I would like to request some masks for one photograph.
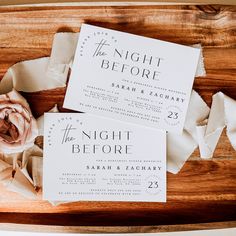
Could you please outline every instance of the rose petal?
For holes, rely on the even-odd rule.
[[[25,122],[26,122],[25,120],[20,113],[11,113],[9,116],[9,122],[10,122],[14,125],[15,125],[18,131],[20,139],[21,137],[22,139],[23,134],[24,136],[25,128]]]
[[[18,139],[17,138],[19,137],[19,135],[18,131],[15,125],[11,124],[10,127],[9,132],[11,136],[14,141]]]
[[[8,131],[10,127],[10,124],[3,119],[0,119],[0,133],[6,134]]]
[[[11,102],[15,104],[19,104],[24,107],[30,112],[30,108],[28,103],[25,98],[21,95],[14,89],[12,91],[7,94]]]

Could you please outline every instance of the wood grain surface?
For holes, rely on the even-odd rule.
[[[16,62],[50,55],[53,36],[56,32],[78,32],[83,22],[150,37],[188,45],[199,43],[204,47],[203,51],[207,73],[207,77],[199,77],[195,79],[194,87],[209,105],[211,104],[211,96],[219,90],[236,99],[236,6],[184,6],[147,6],[91,7],[12,7],[0,8],[0,79],[7,69]],[[236,226],[236,153],[231,146],[224,132],[219,142],[213,159],[209,160],[201,160],[197,149],[177,175],[168,173],[168,191],[167,203],[98,202],[89,202],[71,203],[53,207],[47,202],[41,200],[40,194],[37,200],[32,201],[24,198],[18,194],[6,191],[3,186],[0,186],[0,222],[7,223],[42,225],[81,226],[138,226],[136,232],[142,232],[142,226],[148,226],[155,225],[157,231],[162,226],[175,226],[175,230],[184,228],[183,225],[195,225],[195,228],[203,228],[205,223],[209,228],[218,227],[229,227]],[[28,100],[35,116],[37,117],[57,103],[61,106],[64,98],[65,89],[54,89],[54,90],[23,94]]]

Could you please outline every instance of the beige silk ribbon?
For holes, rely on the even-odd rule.
[[[223,129],[226,127],[226,133],[233,148],[236,150],[236,101],[222,93],[223,92],[219,92],[213,95],[212,104],[208,120],[203,121],[203,124],[200,124],[197,128],[197,138],[201,157],[205,159],[212,158]]]

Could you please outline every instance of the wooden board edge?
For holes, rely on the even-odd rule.
[[[185,231],[200,230],[208,230],[217,229],[232,228],[236,227],[236,221],[227,221],[225,222],[204,223],[192,224],[169,225],[137,226],[118,226],[114,227],[106,226],[108,227],[82,226],[66,226],[38,225],[18,224],[4,223],[0,223],[0,229],[4,231],[9,231],[32,232],[55,233],[146,233],[169,232]]]

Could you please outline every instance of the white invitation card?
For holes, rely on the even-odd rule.
[[[56,201],[77,201],[81,200],[92,201],[133,201],[162,202],[166,202],[166,132],[112,120],[81,113],[46,113],[44,127],[44,151],[43,174],[43,198],[47,200]]]
[[[94,26],[86,24],[82,24],[78,43],[71,75],[63,107],[75,110],[94,114],[146,126],[165,130],[171,132],[181,133],[183,129],[185,118],[200,53],[200,49],[185,46],[117,31]]]

